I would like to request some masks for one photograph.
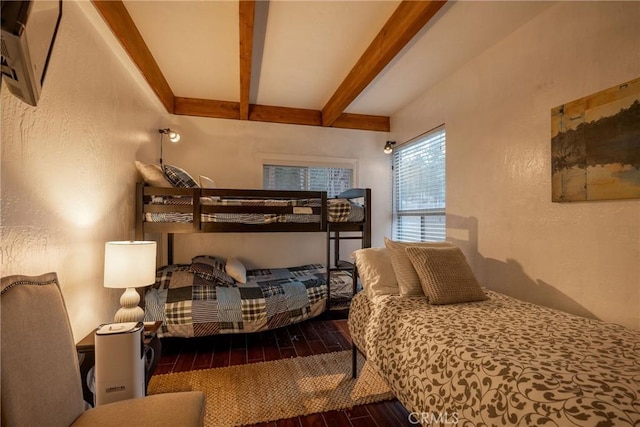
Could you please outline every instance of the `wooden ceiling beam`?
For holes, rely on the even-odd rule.
[[[250,104],[248,120],[275,123],[299,125],[322,126],[322,113],[318,110]],[[240,102],[175,97],[175,103],[174,114],[226,119],[240,119]],[[350,129],[389,132],[390,128],[390,117],[369,115],[351,114],[343,113],[334,123],[332,127]]]
[[[344,111],[416,34],[444,5],[447,1],[424,1],[404,0],[400,4],[329,100],[322,110],[322,116],[323,126],[332,126]]]
[[[111,29],[114,34],[140,71],[169,113],[173,113],[175,97],[169,85],[145,42],[123,3],[119,0],[92,0],[93,4]]]
[[[323,111],[297,108],[250,104],[251,65],[255,8],[255,0],[240,0],[240,8],[241,102],[236,102],[180,97],[175,96],[132,19],[121,0],[91,0],[94,5],[123,47],[140,71],[169,113],[173,114],[228,119],[235,119],[299,125],[325,126]],[[367,115],[340,113],[330,126],[338,128],[390,132],[390,117]]]
[[[222,101],[202,99],[192,98],[176,97],[175,100],[174,114],[182,115],[229,119],[240,119],[240,103],[231,101]]]
[[[365,130],[390,132],[390,118],[386,116],[367,115],[347,113],[343,113],[333,122],[332,127],[341,128]]]
[[[284,107],[260,105],[252,105],[249,120],[266,122],[301,125],[321,126],[321,112],[318,110]]]
[[[239,118],[246,121],[249,117],[250,90],[252,66],[253,40],[255,13],[255,0],[240,0],[239,3],[240,67],[240,93]]]

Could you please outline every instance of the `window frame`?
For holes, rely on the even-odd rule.
[[[436,242],[446,240],[447,227],[446,226],[446,132],[445,125],[443,124],[424,133],[402,144],[395,147],[391,158],[392,166],[392,238],[395,240],[401,240],[419,242]],[[442,175],[443,186],[442,191],[443,203],[443,207],[423,207],[416,209],[398,209],[399,204],[398,197],[399,186],[398,179],[398,174],[400,173],[397,169],[399,161],[398,156],[405,150],[409,149],[416,144],[427,143],[431,140],[435,140],[437,144],[439,139],[442,139],[442,170],[436,171],[437,176]],[[420,222],[417,239],[407,239],[408,232],[401,233],[399,222],[401,218],[410,218],[415,217],[420,218]],[[441,227],[427,224],[429,218],[435,218],[439,216],[442,223]],[[436,233],[439,238],[432,238]]]
[[[265,189],[265,183],[263,178],[264,174],[264,166],[269,165],[273,166],[294,167],[309,167],[324,168],[340,168],[351,169],[352,173],[352,188],[358,188],[358,159],[352,158],[320,156],[280,154],[268,153],[260,153],[256,156],[257,164],[256,170],[259,174],[260,187]]]

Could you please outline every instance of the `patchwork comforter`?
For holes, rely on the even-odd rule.
[[[325,266],[319,265],[308,265],[288,268],[252,270],[247,271],[247,284],[227,284],[217,280],[208,280],[190,271],[190,265],[170,265],[159,271],[156,284],[145,292],[145,321],[163,320],[163,324],[158,337],[189,337],[233,333],[257,332],[296,323],[321,314],[326,308],[327,291]]]
[[[486,291],[489,299],[481,302],[435,306],[428,304],[425,298],[413,297],[384,296],[372,303],[362,292],[355,296],[350,307],[349,329],[355,344],[386,380],[394,393],[410,412],[414,422],[426,425],[451,424],[462,426],[640,426],[640,333],[620,326],[583,318],[516,300],[498,293]]]

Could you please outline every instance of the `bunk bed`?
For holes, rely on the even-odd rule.
[[[180,188],[152,187],[138,181],[136,188],[136,240],[142,240],[146,234],[159,233],[167,236],[167,249],[168,263],[173,264],[173,241],[175,233],[224,233],[267,232],[325,232],[328,219],[327,199],[326,192],[228,189]]]
[[[147,234],[158,233],[166,235],[168,266],[159,270],[156,283],[145,294],[146,320],[163,320],[162,336],[203,336],[222,333],[255,332],[304,320],[331,309],[331,283],[337,284],[350,295],[351,283],[351,272],[340,259],[340,240],[360,239],[364,248],[371,245],[371,189],[352,189],[333,199],[327,199],[326,192],[152,187],[139,182],[136,187],[136,240],[143,240]],[[222,279],[215,268],[203,275],[193,269],[194,259],[191,265],[174,264],[174,235],[182,233],[266,233],[271,232],[324,232],[327,236],[327,265],[299,266],[279,269],[247,271],[247,284],[237,286]],[[219,304],[213,308],[217,317],[205,314],[201,297],[209,301],[209,305],[215,305],[222,296],[235,308],[222,314]],[[339,301],[340,308],[348,307],[350,296],[341,291]],[[334,267],[330,267],[331,245],[337,246],[334,252],[336,263]],[[290,305],[288,291],[297,302]],[[265,312],[256,315],[256,307]],[[272,298],[272,292],[280,296]]]

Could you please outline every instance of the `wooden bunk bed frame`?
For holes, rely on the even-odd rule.
[[[352,189],[342,193],[337,197],[343,199],[353,199],[360,198],[364,199],[365,215],[364,222],[328,222],[327,192],[226,189],[176,188],[150,187],[139,181],[136,186],[136,217],[135,236],[136,240],[144,240],[146,234],[153,233],[167,234],[167,263],[172,265],[174,256],[174,234],[179,233],[244,233],[267,232],[326,232],[327,240],[327,284],[329,297],[331,273],[335,271],[350,271],[353,267],[351,263],[340,259],[340,240],[361,240],[361,248],[371,247],[371,189]],[[201,204],[201,197],[218,197],[228,199],[320,199],[320,206],[312,208],[312,214],[320,216],[319,222],[303,223],[293,223],[248,224],[224,222],[201,222],[201,215],[218,213],[233,214],[291,214],[293,208],[281,206],[228,206]],[[145,213],[177,213],[191,214],[192,222],[149,222],[145,220]],[[193,203],[184,205],[162,204],[152,204],[151,200],[153,196],[168,197],[190,197]],[[334,267],[331,266],[331,247],[332,243],[334,248]],[[330,309],[330,298],[327,298],[327,309]]]
[[[167,235],[168,264],[173,263],[173,238],[175,233],[235,233],[258,232],[322,232],[326,230],[327,218],[327,192],[224,189],[175,188],[150,187],[139,181],[136,186],[136,219],[135,236],[136,240],[143,240],[146,233],[161,233]],[[309,223],[286,223],[252,224],[217,222],[201,222],[201,214],[229,213],[248,214],[285,214],[292,213],[292,207],[276,206],[230,206],[208,205],[201,203],[201,197],[218,197],[244,199],[321,199],[321,207],[312,207],[313,215],[320,215],[320,221]],[[170,213],[191,214],[192,222],[146,222],[145,213]],[[193,202],[187,205],[163,205],[150,203],[152,196],[179,197],[190,197]]]
[[[360,198],[364,199],[365,209],[365,217],[363,222],[327,222],[327,245],[326,249],[327,265],[327,281],[329,288],[329,296],[331,295],[330,291],[331,273],[337,271],[342,271],[353,272],[355,267],[352,262],[341,259],[340,250],[340,240],[361,240],[361,248],[371,248],[371,189],[368,188],[364,189],[357,188],[348,190],[337,196],[338,198],[353,199]],[[351,274],[353,286],[357,288],[357,278]],[[330,301],[330,297],[326,300],[328,305],[327,310],[331,310]],[[332,243],[333,245],[333,265],[331,265],[331,257]],[[348,309],[348,307],[335,307],[338,309]],[[347,232],[347,235],[341,234]]]

